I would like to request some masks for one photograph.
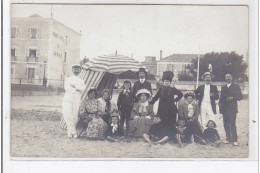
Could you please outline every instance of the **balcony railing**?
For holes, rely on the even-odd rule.
[[[39,57],[27,57],[27,62],[38,62]]]
[[[11,56],[11,61],[17,61],[17,56]]]

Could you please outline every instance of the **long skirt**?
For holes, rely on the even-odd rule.
[[[86,130],[86,135],[88,138],[97,139],[104,139],[104,136],[107,129],[107,125],[103,120],[103,119],[99,117],[100,118],[92,118],[94,119],[90,121]]]
[[[144,135],[142,134],[148,134],[149,131],[151,126],[153,123],[154,122],[150,119],[148,119],[144,117],[139,117],[134,119],[130,121],[129,122],[129,129],[130,135],[132,132],[134,136],[139,137]]]

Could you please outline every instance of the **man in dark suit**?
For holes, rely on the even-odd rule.
[[[134,96],[135,96],[138,90],[141,89],[146,89],[150,91],[152,95],[152,90],[151,83],[146,80],[147,73],[144,68],[140,68],[138,72],[139,80],[135,82],[133,88],[133,92]],[[138,101],[136,97],[135,98],[135,102],[137,102]]]
[[[216,100],[220,99],[219,98],[219,96],[218,91],[216,86],[211,84],[211,82],[214,76],[209,72],[206,72],[202,77],[202,78],[205,82],[205,84],[198,87],[196,91],[195,90],[196,98],[199,102],[198,105],[200,108],[200,115],[199,120],[201,124],[201,126],[205,129],[209,120],[213,120],[215,119],[214,117],[216,113]]]
[[[225,128],[226,135],[226,139],[225,143],[229,143],[232,142],[234,146],[238,146],[237,139],[236,120],[236,115],[238,111],[237,101],[243,100],[243,96],[240,87],[236,84],[233,83],[232,76],[229,72],[225,75],[225,79],[227,83],[227,84],[223,86],[221,90],[221,94],[219,102],[219,106],[220,112],[223,116],[224,130]]]

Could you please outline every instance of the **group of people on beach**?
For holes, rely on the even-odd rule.
[[[96,88],[90,88],[87,94],[87,98],[82,101],[80,99],[81,93],[85,88],[84,82],[78,76],[81,70],[80,65],[74,65],[72,68],[74,75],[65,79],[65,94],[63,100],[63,119],[66,125],[65,127],[69,138],[81,136],[85,136],[89,139],[98,140],[102,140],[106,139],[112,142],[116,142],[122,140],[128,141],[132,138],[142,138],[151,145],[163,143],[169,140],[177,142],[179,147],[183,147],[185,143],[191,143],[195,142],[204,145],[208,144],[219,147],[222,142],[216,128],[216,102],[218,99],[219,110],[223,117],[224,128],[226,133],[226,139],[223,143],[231,143],[235,146],[238,146],[236,124],[237,102],[243,98],[240,88],[237,84],[233,83],[232,74],[226,73],[225,78],[227,84],[222,87],[220,97],[216,86],[212,85],[211,82],[214,76],[209,72],[204,73],[202,77],[205,82],[194,91],[188,91],[184,94],[179,90],[170,85],[174,76],[173,71],[165,71],[162,76],[163,85],[158,90],[153,97],[151,84],[146,79],[147,74],[144,68],[140,68],[138,72],[139,79],[132,87],[130,81],[126,80],[123,85],[122,91],[120,92],[117,100],[117,104],[112,102],[112,95],[110,90],[105,89],[100,93],[101,97],[97,98],[99,94]],[[80,134],[77,133],[76,128],[79,123],[85,125]],[[153,104],[159,100],[157,115],[154,113]]]

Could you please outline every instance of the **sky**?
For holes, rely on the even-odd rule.
[[[144,61],[145,56],[156,56],[158,61],[161,49],[163,57],[173,54],[203,54],[211,52],[228,52],[235,51],[239,54],[246,56],[248,48],[248,8],[245,6],[211,6],[167,5],[52,5],[52,12],[55,19],[66,25],[76,31],[81,32],[81,59],[85,57],[92,58],[103,55],[112,54],[117,50],[118,54],[131,57],[133,53],[133,58],[139,61]],[[51,5],[47,4],[38,5],[32,4],[13,4],[11,10],[12,17],[27,17],[34,14],[38,14],[45,18],[50,18],[51,14]]]

